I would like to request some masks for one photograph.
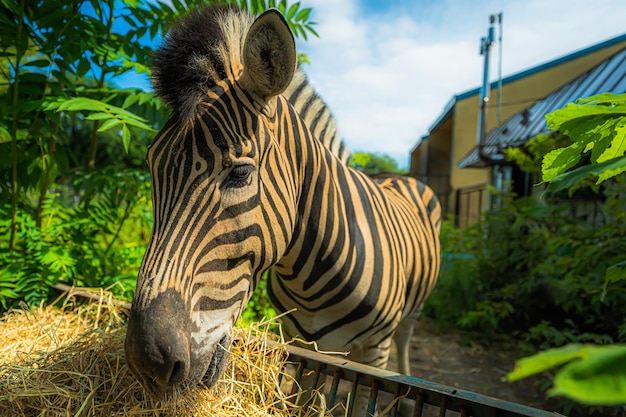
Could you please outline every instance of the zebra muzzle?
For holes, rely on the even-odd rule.
[[[126,361],[132,373],[139,379],[146,390],[154,397],[158,397],[189,380],[191,364],[191,356],[189,330],[189,319],[182,319],[188,316],[185,312],[185,304],[179,294],[174,292],[166,292],[155,299],[147,307],[137,309],[134,305],[131,310],[125,344],[125,351]]]

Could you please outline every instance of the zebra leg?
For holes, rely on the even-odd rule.
[[[376,340],[369,344],[365,344],[364,347],[351,349],[348,357],[350,360],[380,369],[386,369],[388,361],[391,345],[391,337],[381,340]],[[370,417],[378,415],[381,409],[381,404],[377,404],[373,414],[368,414],[369,399],[371,388],[366,386],[358,385],[353,401],[351,416],[365,416]]]
[[[411,375],[410,360],[410,344],[413,333],[415,321],[416,321],[417,317],[413,315],[406,318],[400,322],[394,334],[394,339],[397,350],[397,355],[398,369],[399,373],[410,376]]]
[[[397,350],[397,354],[398,372],[402,374],[410,376],[411,374],[410,359],[410,346],[415,323],[421,312],[419,309],[418,311],[401,321],[398,325],[394,334],[394,339]],[[400,416],[410,416],[414,407],[414,400],[402,399],[399,404]]]
[[[326,410],[326,397],[324,391],[324,387],[326,380],[325,375],[320,373],[318,368],[318,371],[310,370],[305,371],[303,374],[299,384],[300,394],[298,397],[297,404],[309,409],[313,408],[314,409],[320,411]]]
[[[281,386],[281,390],[290,398],[289,402],[298,407],[306,409],[326,410],[327,399],[325,393],[326,376],[320,372],[321,366],[317,370],[305,369],[301,368],[301,364],[293,363],[285,366],[284,373],[289,376]],[[297,338],[292,337],[285,329],[284,334],[285,340],[290,340],[294,342],[294,346],[312,350],[312,346],[305,343],[299,343]]]
[[[327,409],[327,401],[325,389],[326,376],[317,374],[314,370],[301,370],[298,364],[287,364],[283,371],[284,377],[280,387],[287,399],[287,407],[293,406],[303,409],[313,409],[321,412]]]

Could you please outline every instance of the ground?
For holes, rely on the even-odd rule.
[[[530,380],[513,383],[503,381],[503,377],[513,369],[515,361],[524,355],[510,346],[496,345],[483,346],[475,343],[471,344],[466,342],[467,337],[463,332],[456,330],[439,331],[428,318],[421,318],[416,325],[411,347],[411,360],[412,376],[446,385],[516,403],[538,408],[546,409],[545,395],[537,388],[536,380]],[[395,361],[392,357],[389,367],[390,370],[397,370]]]

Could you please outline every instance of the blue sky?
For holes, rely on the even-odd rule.
[[[618,0],[301,0],[303,6],[313,8],[312,19],[318,23],[316,29],[321,38],[310,37],[308,42],[297,41],[299,50],[308,54],[311,64],[305,67],[311,81],[330,107],[338,121],[340,131],[350,149],[357,151],[385,153],[395,158],[401,167],[408,166],[410,152],[441,112],[453,95],[479,86],[482,78],[483,59],[479,54],[479,40],[487,32],[489,15],[503,11],[503,76],[511,75],[613,37],[626,33],[626,0]],[[495,80],[497,73],[497,53],[492,60],[491,79]]]
[[[479,54],[479,40],[486,35],[490,14],[503,12],[503,77],[516,73],[613,37],[626,33],[626,1],[622,0],[499,0],[446,0],[398,0],[394,1],[372,0],[302,0],[303,5],[312,7],[320,38],[299,45],[301,51],[308,53],[311,63],[306,69],[312,82],[338,119],[340,131],[352,151],[381,152],[393,156],[403,168],[408,165],[410,152],[441,112],[453,95],[479,86],[482,78],[483,59]],[[491,79],[495,81],[497,73],[497,53],[492,58]]]

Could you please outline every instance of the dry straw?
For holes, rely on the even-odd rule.
[[[286,359],[285,343],[270,330],[277,325],[274,321],[256,324],[247,329],[234,329],[231,362],[221,381],[211,389],[199,387],[190,392],[178,394],[167,405],[151,401],[128,369],[124,361],[123,344],[125,336],[125,310],[108,294],[101,290],[92,297],[98,302],[78,304],[72,294],[55,305],[11,310],[0,319],[0,416],[107,416],[220,416],[323,416],[329,413],[312,408],[293,407],[289,396],[280,389],[279,375],[283,372]],[[283,383],[290,376],[282,375]]]

